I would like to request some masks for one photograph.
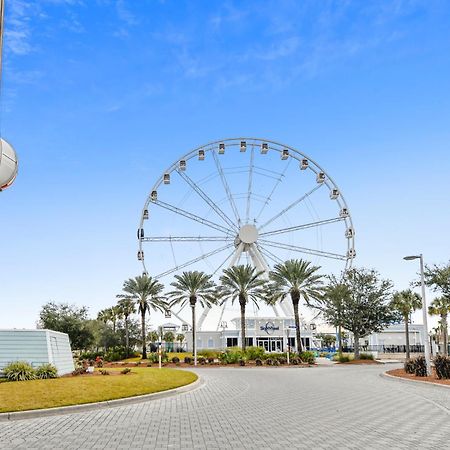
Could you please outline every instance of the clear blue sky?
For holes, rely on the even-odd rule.
[[[0,301],[2,308],[0,327],[34,327],[40,306],[49,300],[66,301],[89,306],[92,314],[113,303],[124,279],[142,272],[136,257],[136,230],[142,205],[154,181],[168,165],[190,149],[214,139],[245,135],[277,140],[302,149],[327,169],[346,195],[357,233],[357,265],[376,268],[403,290],[415,276],[417,265],[401,260],[406,253],[424,252],[427,262],[441,263],[450,260],[450,25],[450,3],[445,1],[218,1],[6,0],[6,17],[1,134],[16,147],[20,158],[20,173],[13,187],[0,194]]]

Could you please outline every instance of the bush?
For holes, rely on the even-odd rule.
[[[24,361],[15,361],[17,362],[12,362],[7,365],[3,370],[5,376],[8,381],[23,381],[32,380],[36,378],[36,372],[34,368],[28,363]]]
[[[110,375],[110,372],[108,370],[104,369],[100,370],[100,373],[103,375]]]
[[[374,357],[372,353],[360,353],[360,358],[358,359],[363,360],[374,360]]]
[[[121,371],[122,372],[120,373],[125,375],[131,372],[131,369],[129,368],[125,368]]]
[[[245,366],[246,362],[245,359],[240,359],[239,361],[239,365],[241,366]]]
[[[42,364],[36,371],[36,377],[39,379],[46,379],[57,378],[58,376],[57,369],[54,365],[50,364]]]
[[[203,350],[198,353],[198,356],[201,356],[208,360],[210,359],[208,358],[217,359],[219,356],[220,352],[212,350]]]
[[[175,356],[175,357],[172,358],[172,363],[176,364],[180,362],[180,359],[179,358]]]
[[[232,348],[234,349],[229,349],[225,352],[222,352],[219,356],[220,361],[224,364],[238,364],[241,359],[245,359],[245,356],[240,349]]]
[[[208,357],[207,359],[209,364],[213,364],[215,360],[215,358],[213,357]]]
[[[416,376],[424,377],[428,375],[427,374],[426,361],[424,356],[419,356],[410,360],[414,363],[414,372]]]
[[[206,358],[205,358],[201,356],[202,357],[198,357],[197,359],[197,363],[203,365],[207,364],[206,363]]]
[[[438,379],[449,379],[450,377],[450,357],[441,355],[437,355],[434,359],[434,363],[436,372]]]
[[[295,357],[294,357],[290,360],[291,364],[295,365],[299,365],[301,361],[299,358]]]
[[[280,357],[278,357],[277,360],[281,366],[282,365],[287,364],[287,358],[282,356]]]
[[[414,374],[415,372],[415,362],[410,359],[409,359],[405,361],[404,365],[404,369],[406,373],[410,374]]]
[[[264,347],[251,346],[246,348],[245,354],[248,360],[253,360],[260,359],[264,356],[265,352]]]
[[[184,358],[184,363],[189,364],[193,363],[192,362],[192,358],[187,356]]]
[[[279,366],[280,364],[279,360],[278,359],[274,359],[273,362],[273,366]]]
[[[350,355],[348,354],[343,354],[345,353],[339,354],[338,352],[333,358],[334,361],[337,361],[341,363],[346,363],[350,361],[351,359]]]
[[[256,366],[262,366],[262,360],[260,359],[255,359],[255,362]]]
[[[103,351],[99,351],[95,352],[86,352],[80,353],[79,357],[77,358],[80,360],[96,360],[97,358],[98,357],[103,358],[105,354]]]
[[[152,363],[150,362],[148,362],[146,366],[148,367],[152,367]]]
[[[314,364],[315,362],[315,357],[313,352],[309,351],[305,351],[299,354],[299,359],[300,357],[301,361],[307,364]]]
[[[83,367],[78,367],[72,372],[72,376],[77,376],[82,374],[86,372],[86,369]]]
[[[267,358],[265,362],[266,364],[267,365],[271,365],[269,366],[273,365],[274,361],[272,358]]]

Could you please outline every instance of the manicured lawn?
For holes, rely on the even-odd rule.
[[[131,373],[124,375],[63,377],[58,379],[25,381],[21,382],[0,382],[0,412],[8,412],[47,408],[103,401],[152,393],[162,391],[192,383],[197,379],[197,375],[191,372],[165,368],[161,369],[153,368],[133,368]],[[108,369],[111,373],[117,369]]]

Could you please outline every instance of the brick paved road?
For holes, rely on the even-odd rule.
[[[0,422],[0,448],[15,449],[50,448],[54,449],[177,448],[241,449],[250,448],[318,448],[329,449],[352,448],[356,449],[377,448],[450,448],[450,389],[408,384],[382,378],[378,376],[386,367],[335,366],[331,367],[304,368],[234,369],[222,368],[197,370],[207,383],[195,391],[167,398],[131,405],[72,414],[4,422]]]

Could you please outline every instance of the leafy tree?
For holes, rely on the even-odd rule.
[[[163,336],[163,340],[166,342],[173,343],[175,340],[175,336],[173,332],[169,331],[166,331]]]
[[[176,335],[176,340],[179,344],[180,349],[181,348],[183,343],[185,339],[185,335],[181,333],[180,333]]]
[[[329,282],[323,289],[321,295],[309,302],[309,305],[319,310],[328,324],[338,328],[338,341],[339,353],[342,353],[342,346],[343,334],[342,330],[343,324],[343,306],[345,302],[350,296],[350,292],[347,285],[333,275],[328,277]]]
[[[392,294],[391,292],[392,284],[390,280],[379,279],[379,275],[374,269],[354,268],[345,272],[341,281],[347,286],[350,295],[343,297],[342,308],[342,324],[344,328],[353,333],[355,345],[355,359],[358,359],[360,354],[359,339],[364,337],[372,333],[380,331],[392,323],[397,319],[397,314],[392,308],[391,302]]]
[[[443,293],[441,294],[448,299],[450,299],[450,260],[449,263],[445,265],[434,265],[430,266],[426,265],[424,272],[425,284],[432,289],[437,292]]]
[[[142,275],[126,280],[123,285],[123,290],[126,294],[119,294],[118,298],[132,298],[138,304],[138,311],[141,315],[142,345],[142,359],[147,359],[146,338],[146,325],[145,320],[147,311],[150,314],[151,309],[163,312],[167,310],[168,306],[161,294],[164,288],[163,284],[162,284],[155,279],[146,275]]]
[[[119,311],[120,316],[124,318],[126,349],[127,357],[129,353],[129,317],[136,312],[135,303],[133,297],[129,296],[130,297],[125,297],[118,300],[117,306]]]
[[[297,351],[302,353],[302,346],[300,328],[299,305],[301,297],[308,303],[309,301],[320,297],[322,280],[322,276],[316,273],[321,267],[313,266],[309,261],[292,259],[275,265],[269,276],[272,281],[271,287],[272,301],[282,301],[289,295],[293,306],[296,331]]]
[[[159,341],[160,337],[158,332],[154,330],[153,330],[149,332],[148,336],[149,340],[151,343],[155,343]]]
[[[442,331],[443,337],[444,351],[444,355],[448,356],[448,315],[450,312],[450,298],[444,297],[446,296],[442,296],[434,299],[429,307],[428,311],[430,315],[440,315],[440,324]]]
[[[410,315],[416,310],[422,307],[422,301],[421,296],[414,292],[410,289],[398,292],[394,293],[392,301],[392,307],[401,315],[405,325],[406,349],[406,359],[410,359],[409,336],[409,325]]]
[[[268,302],[266,292],[264,288],[268,282],[261,277],[264,271],[258,271],[249,265],[238,265],[224,270],[223,274],[220,278],[221,284],[220,291],[220,295],[223,299],[222,303],[230,298],[233,304],[235,300],[239,300],[240,309],[240,313],[242,350],[245,351],[246,345],[245,314],[246,306],[251,300],[259,309],[258,300],[262,299]]]
[[[196,364],[196,321],[195,312],[197,301],[203,308],[210,307],[217,302],[217,296],[215,290],[216,285],[211,279],[213,275],[208,275],[203,272],[197,271],[187,271],[179,275],[175,275],[175,281],[170,284],[175,289],[167,294],[171,300],[170,307],[176,304],[183,306],[189,303],[192,314],[192,321],[193,343],[194,364]]]
[[[68,334],[71,342],[72,348],[78,350],[85,349],[90,346],[93,341],[93,337],[92,333],[86,325],[88,309],[84,306],[80,307],[66,303],[62,303],[48,302],[42,306],[39,316],[38,327],[40,328],[63,332]]]
[[[316,334],[315,337],[321,339],[323,344],[325,347],[329,347],[333,346],[336,341],[336,336],[332,334],[320,333],[318,334]]]

